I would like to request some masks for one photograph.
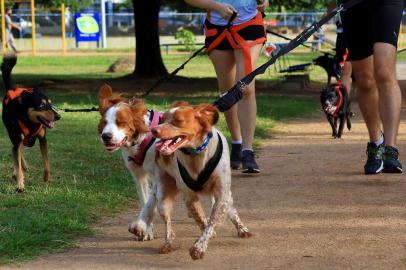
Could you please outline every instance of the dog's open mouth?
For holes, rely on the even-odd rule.
[[[127,137],[125,137],[121,142],[117,144],[111,143],[106,143],[104,144],[106,149],[106,150],[111,151],[113,151],[120,148],[122,146],[127,142]]]
[[[186,142],[186,138],[188,138],[184,135],[180,135],[175,137],[167,139],[162,139],[156,143],[156,149],[161,153],[164,155],[169,155],[179,148]]]
[[[36,117],[38,118],[39,122],[45,126],[45,127],[50,129],[54,128],[54,122],[52,121],[50,121],[41,116]]]
[[[325,113],[332,115],[336,112],[337,106],[329,105],[327,106],[323,106],[323,109]]]

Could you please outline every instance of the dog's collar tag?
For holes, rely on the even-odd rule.
[[[202,144],[196,148],[182,148],[179,150],[183,151],[181,152],[187,155],[197,155],[201,153],[202,151],[206,149],[210,141],[213,136],[213,133],[210,131]]]

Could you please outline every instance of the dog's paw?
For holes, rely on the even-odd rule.
[[[255,235],[248,231],[239,231],[238,233],[238,237],[241,238],[249,238],[254,236]]]
[[[25,192],[25,188],[20,188],[18,187],[14,190],[18,193],[24,193]]]
[[[205,252],[202,247],[199,247],[201,246],[195,244],[195,245],[190,248],[189,251],[191,258],[194,260],[202,259],[204,256]]]
[[[166,243],[159,249],[159,253],[162,254],[167,254],[174,250],[174,248],[172,244],[170,243]]]
[[[148,237],[148,235],[146,231],[146,227],[145,224],[140,224],[140,222],[134,222],[129,225],[128,231],[136,236],[138,241],[144,241],[149,240]]]

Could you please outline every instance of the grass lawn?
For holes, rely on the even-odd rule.
[[[56,128],[48,132],[52,181],[49,185],[42,182],[42,164],[38,144],[25,152],[30,171],[26,173],[26,191],[23,195],[14,193],[15,183],[11,177],[12,171],[11,146],[4,127],[0,124],[0,190],[0,265],[29,259],[47,252],[54,252],[74,245],[76,238],[94,233],[90,226],[101,217],[113,215],[124,208],[136,208],[136,191],[129,174],[123,165],[119,152],[109,153],[103,149],[97,134],[98,112],[91,113],[62,113],[62,119],[56,123]],[[105,79],[120,76],[124,74],[106,74],[105,69],[118,58],[109,56],[69,57],[28,57],[20,57],[16,72],[16,80],[34,78],[41,79],[60,79],[73,80],[77,78],[96,78]],[[261,140],[272,137],[271,130],[276,124],[289,118],[301,116],[314,111],[318,106],[317,101],[296,99],[262,94],[258,99],[258,113],[256,147],[260,147]],[[95,94],[71,91],[62,92],[49,89],[47,92],[57,106],[75,108],[97,106]],[[214,76],[212,68],[206,57],[201,57],[189,64],[183,76],[199,76],[210,77]],[[175,97],[156,97],[152,96],[147,99],[148,107],[167,109]],[[188,96],[182,99],[195,103],[212,102],[216,95],[211,91]],[[170,56],[165,59],[168,69],[180,64],[184,59],[177,56]],[[218,127],[228,135],[223,117]],[[296,61],[311,59],[311,54]]]

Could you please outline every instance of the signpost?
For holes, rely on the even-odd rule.
[[[93,41],[97,42],[97,47],[99,47],[100,33],[100,20],[99,13],[95,12],[91,12],[81,13],[80,12],[75,14],[75,32],[76,48],[79,42],[93,42]]]

